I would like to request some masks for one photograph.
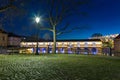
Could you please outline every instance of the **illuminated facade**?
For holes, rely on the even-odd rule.
[[[71,54],[71,53],[86,54],[101,54],[102,48],[102,43],[100,39],[86,39],[82,40],[57,40],[56,47],[56,53],[67,53]],[[34,41],[24,41],[23,43],[22,41],[20,45],[22,49],[21,48],[20,53],[35,53],[36,51],[36,44],[38,44]],[[53,51],[53,42],[51,41],[41,41],[39,42],[39,46],[38,50],[39,54],[44,53],[52,53]]]

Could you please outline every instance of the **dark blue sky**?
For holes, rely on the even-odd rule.
[[[86,38],[90,36],[91,36],[92,33],[96,33],[98,32],[104,34],[102,35],[113,34],[120,33],[120,3],[119,5],[120,1],[120,0],[94,0],[94,1],[93,5],[91,9],[89,9],[89,17],[85,18],[82,22],[90,25],[91,27],[92,25],[92,29],[88,31],[84,32],[80,35],[81,37]],[[80,37],[76,35],[75,37]],[[78,33],[77,31],[76,33]]]
[[[92,28],[92,29],[88,31],[84,32],[80,35],[84,38],[88,38],[87,37],[91,36],[91,34],[96,33],[98,32],[104,34],[102,35],[113,34],[120,33],[119,29],[120,31],[120,4],[119,6],[120,0],[95,0],[94,4],[93,2],[93,6],[89,11],[89,17],[88,17],[82,21],[82,22],[87,24],[93,27]],[[76,35],[76,37],[80,37],[78,36]]]
[[[79,31],[81,30],[74,31],[70,33],[64,34],[58,37],[60,39],[75,39],[88,38],[94,33],[102,33],[103,35],[112,34],[120,33],[120,3],[119,5],[120,1],[120,0],[92,0],[92,1],[89,8],[87,9],[88,15],[87,17],[71,18],[72,24],[73,25],[87,25],[91,27],[89,30],[85,30]],[[37,8],[38,6],[37,4],[33,3],[34,5],[33,4],[30,8],[30,5],[28,11],[30,12],[26,14],[28,15],[26,16],[21,20],[22,19],[16,19],[14,23],[15,23],[14,26],[15,26],[14,28],[6,26],[5,29],[8,31],[12,31],[18,34],[24,35],[28,35],[34,33],[35,33],[35,29],[32,28],[31,33],[30,31],[26,31],[26,29],[27,29],[34,24],[32,20],[32,19],[37,12],[37,14],[39,13],[43,15],[44,16],[41,12],[43,11],[39,9],[41,8]],[[44,31],[41,31],[40,33],[43,38],[42,34],[43,35],[48,32]],[[25,28],[20,28],[22,25],[22,27],[24,26]]]

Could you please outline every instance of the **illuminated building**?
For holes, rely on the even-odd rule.
[[[65,53],[72,54],[72,53],[83,54],[101,54],[102,52],[101,53],[102,49],[102,41],[99,39],[83,39],[79,40],[57,40],[56,47],[56,53],[63,53],[61,54]],[[22,41],[20,45],[22,49],[21,48],[20,53],[35,53],[36,49],[36,42],[34,41]],[[53,42],[51,41],[39,41],[38,46],[39,47],[38,50],[39,54],[44,53],[52,53],[53,49]]]
[[[8,34],[6,32],[0,29],[0,47],[7,47],[7,46],[8,40],[7,42]]]
[[[0,53],[6,53],[8,41],[7,40],[8,36],[6,32],[1,29],[0,30]]]

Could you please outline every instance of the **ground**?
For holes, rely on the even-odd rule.
[[[120,80],[120,57],[112,57],[104,56],[86,55],[66,54],[48,54],[46,55],[0,55],[0,80]]]

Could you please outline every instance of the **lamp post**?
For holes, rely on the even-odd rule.
[[[36,49],[36,53],[34,54],[39,55],[38,50],[39,37],[39,31],[37,29],[37,40]],[[40,23],[40,17],[35,17],[35,21],[37,24],[37,28],[38,26],[39,21]]]

